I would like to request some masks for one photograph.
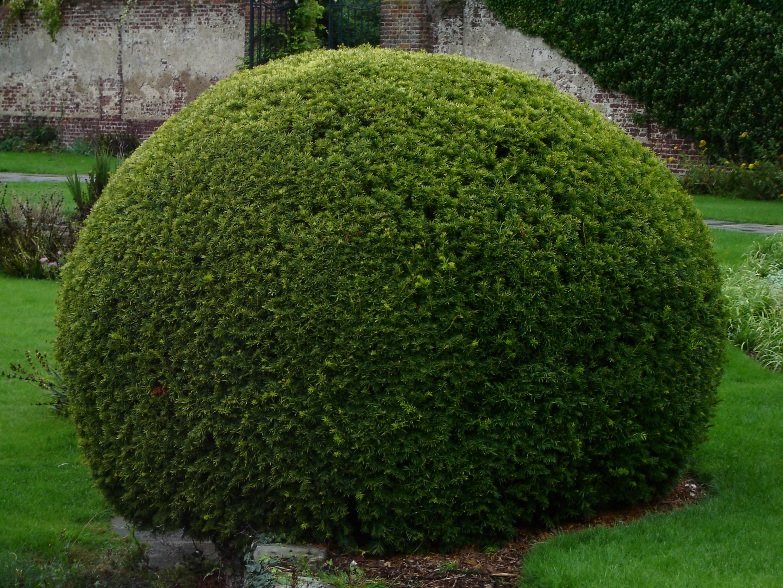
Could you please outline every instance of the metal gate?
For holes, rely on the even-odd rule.
[[[380,0],[329,0],[327,8],[328,23],[327,28],[327,48],[334,49],[342,46],[351,47],[363,44],[380,45]]]
[[[380,44],[380,0],[323,0],[326,7],[323,24],[325,31],[322,41],[327,48],[350,47],[366,44],[376,45]],[[249,0],[249,19],[247,51],[247,64],[250,68],[286,54],[286,47],[290,30],[290,18],[297,5],[297,0]]]
[[[274,58],[283,55],[287,44],[290,25],[289,18],[291,11],[296,8],[296,0],[249,0],[249,20],[247,61],[250,68],[265,63]]]

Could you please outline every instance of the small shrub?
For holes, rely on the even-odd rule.
[[[76,238],[77,227],[63,212],[63,200],[59,194],[44,195],[38,204],[9,197],[5,187],[0,202],[0,270],[10,275],[37,278],[56,278],[65,256],[72,248]]]
[[[716,194],[754,200],[783,200],[783,161],[765,161],[735,164],[726,160],[720,164],[712,163],[704,159],[688,166],[685,174],[682,179],[684,188],[694,194]]]
[[[744,262],[737,270],[728,275],[724,288],[729,304],[729,337],[738,346],[752,355],[764,366],[775,371],[783,371],[783,235],[774,235],[754,245],[748,253]]]
[[[22,126],[7,133],[0,141],[0,150],[9,151],[34,151],[49,150],[57,147],[59,138],[58,130],[44,119],[28,116]]]
[[[100,197],[108,182],[112,172],[111,165],[111,158],[107,152],[103,151],[96,152],[96,162],[89,174],[86,189],[83,186],[78,174],[74,173],[66,178],[66,185],[76,205],[76,218],[79,220],[85,220],[93,207]]]
[[[78,138],[72,142],[72,144],[68,147],[68,151],[81,155],[91,155],[95,153],[95,149],[92,142],[86,139],[82,138]]]
[[[706,228],[687,194],[657,158],[595,112],[546,83],[508,69],[459,57],[365,49],[305,53],[237,74],[210,89],[163,125],[114,173],[65,267],[58,307],[57,357],[71,394],[72,414],[96,481],[119,513],[141,526],[180,528],[215,539],[227,552],[262,531],[292,539],[363,546],[371,552],[489,541],[514,534],[517,525],[582,517],[606,505],[647,501],[670,488],[705,431],[713,407],[726,331],[717,269]]]
[[[0,139],[0,151],[23,151],[25,144],[25,140],[17,135],[9,134]]]
[[[139,138],[135,134],[128,132],[123,133],[101,134],[93,138],[91,142],[94,153],[103,153],[121,158],[129,156],[140,144]]]
[[[29,351],[25,353],[25,363],[11,363],[9,372],[0,372],[0,376],[4,376],[8,378],[29,382],[37,386],[49,395],[50,399],[48,403],[56,414],[60,416],[67,416],[68,408],[68,394],[59,370],[51,364],[46,354],[36,350],[33,354]]]

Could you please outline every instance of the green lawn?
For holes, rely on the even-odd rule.
[[[639,521],[610,528],[596,528],[576,533],[564,533],[534,547],[524,562],[521,586],[529,587],[778,587],[783,585],[783,534],[778,513],[783,512],[783,437],[780,426],[783,421],[783,375],[767,371],[736,348],[728,346],[725,373],[719,392],[720,401],[708,441],[698,450],[693,466],[697,476],[709,483],[710,496],[700,503],[676,512],[654,515]],[[736,266],[748,244],[764,236],[713,230],[716,255],[723,265]]]
[[[110,511],[94,486],[77,450],[73,425],[66,419],[55,416],[49,407],[36,404],[46,400],[42,391],[30,384],[0,377],[0,548],[0,586],[14,586],[15,569],[25,569],[33,558],[49,559],[63,556],[65,546],[82,546],[90,548],[106,544],[109,537],[108,522]],[[5,370],[11,362],[23,359],[25,350],[40,349],[47,352],[54,335],[53,313],[57,284],[51,281],[18,279],[0,275],[0,369]]]
[[[738,266],[751,244],[766,237],[767,236],[762,234],[734,231],[723,229],[714,229],[710,231],[713,239],[713,247],[717,261],[723,266],[734,267]]]
[[[39,202],[42,196],[54,193],[63,198],[64,206],[64,211],[71,212],[75,210],[75,204],[68,189],[64,183],[34,182],[10,182],[4,183],[0,182],[0,198],[2,198],[5,187],[6,201],[7,205],[10,198],[15,197],[21,200],[28,200],[31,202]]]
[[[747,200],[726,197],[707,195],[694,195],[693,201],[702,214],[703,218],[728,221],[783,225],[783,200],[777,201],[769,201]]]
[[[69,175],[73,173],[86,174],[92,169],[96,157],[64,152],[0,152],[0,172],[10,172],[36,174]]]

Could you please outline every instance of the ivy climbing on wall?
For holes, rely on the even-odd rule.
[[[600,85],[627,93],[645,103],[651,116],[664,125],[673,127],[709,145],[714,155],[747,161],[774,158],[783,152],[783,7],[779,0],[715,0],[700,2],[683,2],[679,0],[561,0],[557,2],[541,2],[537,0],[486,0],[490,8],[507,26],[540,36],[591,74]]]
[[[61,8],[61,0],[0,0],[0,6],[4,7],[8,10],[8,14],[6,23],[12,22],[20,19],[24,13],[32,13],[41,20],[53,41],[60,27],[62,11]]]

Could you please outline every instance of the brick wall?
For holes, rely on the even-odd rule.
[[[699,156],[699,150],[694,142],[680,135],[676,130],[662,127],[645,116],[645,108],[640,102],[624,94],[617,92],[599,92],[592,96],[590,103],[601,110],[627,133],[652,150],[662,158],[674,173],[681,174],[685,172],[685,166],[691,161]]]
[[[427,0],[381,0],[380,29],[381,47],[411,50],[421,50],[432,51],[432,40],[431,35],[432,27],[427,4]]]
[[[111,133],[132,133],[144,139],[167,118],[213,83],[235,71],[244,52],[246,2],[242,0],[137,0],[131,4],[124,0],[82,0],[65,6],[61,28],[54,43],[34,17],[10,24],[7,36],[0,43],[0,134],[34,120],[51,124],[60,129],[62,140],[67,144],[76,139]]]

